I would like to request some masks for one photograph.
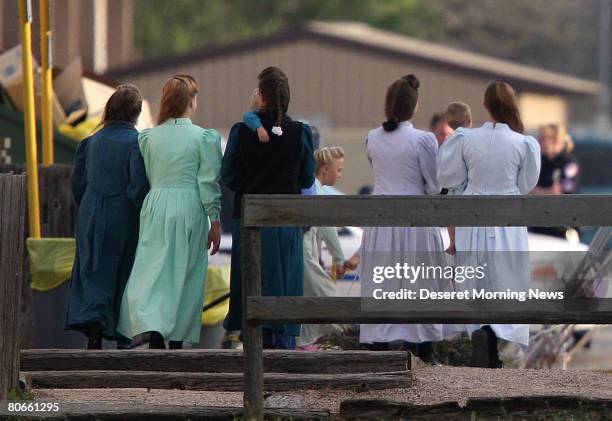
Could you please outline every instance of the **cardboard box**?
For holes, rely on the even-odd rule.
[[[16,46],[7,51],[0,56],[0,83],[3,87],[7,95],[16,109],[20,111],[24,111],[23,86],[22,57],[21,46]],[[33,56],[32,61],[34,72],[35,104],[35,114],[37,119],[40,119],[41,89],[41,80],[40,69],[34,57]],[[52,110],[54,127],[66,121],[66,115],[55,93],[53,93],[52,100]]]
[[[72,124],[83,119],[88,115],[88,103],[84,91],[83,80],[83,72],[82,68],[81,57],[76,57],[54,78],[53,83],[54,90],[64,111],[67,115],[66,124]]]

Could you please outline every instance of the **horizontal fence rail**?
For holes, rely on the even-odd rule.
[[[483,310],[469,309],[467,303],[442,301],[436,301],[435,309],[410,311],[403,310],[395,311],[383,310],[375,311],[362,309],[364,301],[374,299],[355,297],[248,297],[247,302],[247,319],[249,324],[272,324],[299,323],[316,324],[339,323],[360,323],[364,324],[375,323],[389,324],[398,323],[447,323],[486,324],[490,323],[575,324],[606,324],[612,322],[612,299],[579,299],[567,300],[561,303],[525,301],[525,302],[493,300],[489,302],[478,301],[478,305]],[[416,303],[402,301],[396,304],[406,307]]]
[[[364,309],[364,298],[355,297],[261,297],[261,227],[305,226],[420,227],[451,226],[612,226],[612,196],[581,195],[551,196],[361,196],[244,195],[242,205],[242,282],[244,358],[244,419],[263,419],[263,370],[262,325],[285,323],[445,323],[612,323],[611,299],[579,301],[570,300],[559,305],[515,302],[478,303],[475,308],[463,303],[436,303],[436,310],[402,311],[375,311]]]
[[[612,226],[612,195],[518,196],[384,196],[372,195],[322,196],[311,197],[296,195],[246,195],[244,199],[244,218],[243,223],[245,227],[290,226],[423,226],[547,226]]]

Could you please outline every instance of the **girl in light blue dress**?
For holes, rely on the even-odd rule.
[[[194,79],[187,75],[177,75],[167,81],[163,88],[158,126],[140,132],[139,143],[151,189],[145,200],[140,216],[140,230],[135,262],[122,301],[118,330],[128,338],[149,331],[151,348],[165,348],[164,340],[168,340],[170,349],[181,349],[184,341],[199,344],[207,262],[207,248],[214,254],[218,250],[220,238],[220,191],[219,180],[222,154],[219,134],[213,129],[206,129],[192,123],[190,117],[196,109],[198,87]]]
[[[526,195],[536,186],[540,170],[540,149],[538,143],[533,137],[524,135],[516,96],[510,85],[500,81],[493,81],[486,88],[484,102],[492,120],[475,129],[458,128],[452,136],[443,143],[439,150],[437,176],[440,187],[452,189],[464,188],[462,195]],[[529,285],[529,271],[528,240],[526,227],[456,227],[456,248],[458,259],[469,259],[472,263],[486,256],[488,265],[486,277],[477,284],[470,285],[490,291],[525,291]],[[473,365],[495,368],[501,366],[497,350],[497,337],[527,346],[529,339],[529,326],[524,324],[494,324],[483,326],[471,326],[473,350]]]

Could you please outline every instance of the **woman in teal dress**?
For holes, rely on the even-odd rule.
[[[149,187],[145,172],[143,160],[138,147],[138,132],[134,126],[141,112],[142,100],[139,90],[134,85],[120,85],[106,103],[101,131],[80,142],[76,152],[71,180],[71,189],[79,210],[75,226],[76,252],[71,278],[69,299],[66,318],[66,328],[79,331],[88,336],[88,349],[102,349],[102,337],[117,340],[119,347],[123,339],[116,331],[121,299],[134,261],[139,227],[139,212]]]
[[[151,189],[144,202],[140,217],[140,234],[134,265],[122,301],[118,330],[128,338],[146,332],[150,333],[150,348],[165,348],[164,338],[172,349],[182,348],[183,341],[199,344],[208,248],[212,248],[211,255],[217,252],[220,239],[220,193],[219,178],[222,154],[219,134],[214,129],[205,129],[193,124],[190,119],[197,106],[197,84],[191,76],[179,75],[167,81],[163,87],[158,126],[140,133],[139,143]]]
[[[307,125],[291,120],[287,115],[290,97],[288,80],[283,72],[275,67],[268,67],[259,74],[259,107],[258,116],[263,126],[269,134],[269,143],[260,143],[258,136],[243,123],[237,123],[231,130],[222,164],[222,180],[235,194],[232,219],[232,246],[230,300],[229,313],[224,322],[225,330],[240,330],[242,326],[241,281],[241,249],[240,234],[241,200],[244,194],[300,194],[300,189],[311,187],[314,181],[315,160],[313,155],[311,133]],[[262,229],[262,296],[302,296],[304,287],[303,229],[299,227],[268,227]],[[264,348],[295,348],[295,337],[300,335],[300,325],[287,324],[264,326]]]

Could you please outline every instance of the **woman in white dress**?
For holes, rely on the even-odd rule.
[[[479,128],[469,129],[459,128],[439,149],[437,181],[441,187],[456,189],[465,184],[464,195],[526,195],[536,186],[540,169],[540,151],[538,143],[534,138],[523,134],[523,126],[519,112],[516,96],[511,86],[501,81],[494,81],[489,84],[485,92],[484,104],[492,119]],[[523,227],[456,227],[456,243],[457,259],[470,259],[474,264],[487,260],[488,266],[485,278],[474,286],[491,291],[526,291],[529,285],[529,265],[527,228]],[[527,346],[529,338],[529,326],[522,324],[494,324],[483,326],[470,326],[467,330],[472,331],[473,365],[494,368],[501,366],[497,350],[497,337]]]
[[[379,127],[370,131],[366,140],[366,152],[374,173],[375,183],[372,195],[415,195],[438,194],[440,190],[436,178],[437,141],[433,134],[414,128],[410,121],[417,107],[419,82],[415,75],[407,75],[396,81],[388,88],[385,101],[385,112],[387,120]],[[376,286],[372,281],[374,266],[393,266],[397,263],[417,266],[422,263],[435,265],[440,263],[444,250],[440,229],[436,227],[372,227],[365,229],[360,250],[346,263],[349,270],[359,261],[359,274],[363,297],[370,296],[371,289],[381,287],[386,291],[397,291],[402,288],[414,290],[425,287],[431,290],[445,289],[437,280],[423,280],[414,284],[400,280],[389,279]],[[389,342],[404,341],[409,349],[426,361],[432,361],[432,342],[445,339],[450,331],[440,324],[366,324],[360,326],[360,342],[374,349],[388,349]]]

